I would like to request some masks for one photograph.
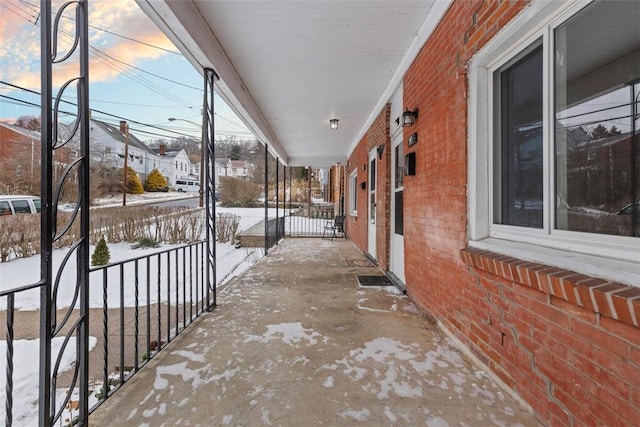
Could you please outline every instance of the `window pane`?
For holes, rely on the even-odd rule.
[[[395,179],[395,188],[400,188],[403,186],[404,168],[404,163],[405,161],[403,148],[403,144],[400,144],[395,147],[395,168],[396,172]]]
[[[14,209],[15,213],[17,214],[21,213],[30,214],[31,212],[28,202],[29,201],[23,200],[16,200],[12,202]]]
[[[638,106],[640,95],[640,2],[598,2],[584,10],[555,31],[555,110],[556,204],[555,228],[562,230],[640,237],[640,228],[638,199],[640,195],[640,160]]]
[[[539,228],[543,226],[543,170],[542,109],[543,105],[542,68],[542,46],[538,46],[523,57],[507,65],[496,73],[497,105],[497,146],[495,152],[494,183],[494,223]]]
[[[369,170],[370,172],[369,187],[370,191],[375,191],[376,185],[376,160],[372,159],[370,162]]]
[[[394,232],[399,235],[403,235],[403,191],[396,191],[395,194],[395,211]]]

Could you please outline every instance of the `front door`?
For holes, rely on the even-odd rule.
[[[403,191],[404,161],[403,138],[402,131],[393,137],[392,164],[391,209],[391,231],[390,254],[390,271],[401,281],[405,284],[404,255],[403,205]]]
[[[376,257],[376,175],[377,177],[376,168],[376,155],[377,151],[374,149],[369,153],[368,172],[368,241],[368,253],[374,260]]]

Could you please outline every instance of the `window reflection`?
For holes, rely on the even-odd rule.
[[[607,7],[606,2],[600,2],[582,12],[555,31],[555,91],[556,229],[626,236],[640,236],[638,200],[640,196],[640,164],[638,104],[640,97],[640,35],[636,19],[640,6],[635,2],[621,2],[615,10]],[[596,25],[608,21],[617,22],[616,26]]]

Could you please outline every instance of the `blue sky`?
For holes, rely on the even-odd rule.
[[[100,113],[96,110],[122,117],[129,121],[131,132],[143,140],[161,138],[144,132],[175,136],[171,131],[196,136],[200,134],[199,128],[185,121],[170,122],[168,118],[173,117],[201,123],[202,77],[182,55],[176,54],[177,50],[138,7],[134,0],[91,0],[89,24],[97,28],[90,28],[90,107],[94,118],[115,124],[120,120]],[[25,115],[40,116],[39,108],[22,104],[6,97],[13,98],[40,105],[39,96],[11,86],[16,86],[40,93],[40,21],[38,0],[3,0],[0,4],[0,108],[0,121],[13,123],[18,117]],[[254,138],[241,121],[223,101],[216,96],[216,139],[233,135],[240,140]],[[54,67],[54,84],[59,85],[76,74],[78,65],[76,60]],[[61,19],[66,32],[72,32],[74,28],[72,19]],[[64,2],[53,0],[53,11]],[[148,124],[162,129],[131,123],[133,121]],[[62,33],[61,40],[65,44],[69,38]],[[73,97],[65,98],[73,102]]]

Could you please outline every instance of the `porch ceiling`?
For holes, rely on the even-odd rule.
[[[348,154],[363,135],[401,80],[404,73],[422,45],[449,6],[451,0],[304,0],[300,1],[274,0],[231,1],[225,0],[136,0],[140,6],[168,36],[198,70],[211,66],[220,77],[216,90],[261,141],[267,143],[271,152],[288,165],[328,166],[345,161]],[[329,126],[329,119],[339,119],[339,129],[332,131]]]

